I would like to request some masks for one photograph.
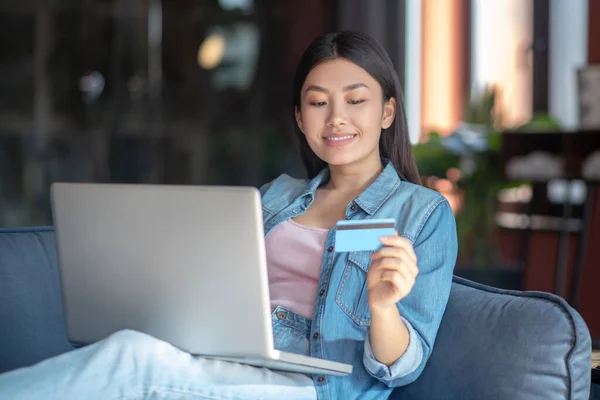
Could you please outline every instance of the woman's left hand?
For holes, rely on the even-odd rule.
[[[411,243],[406,239],[396,235],[381,238],[384,247],[371,255],[372,262],[367,276],[368,282],[368,303],[371,310],[384,310],[393,307],[395,308],[397,303],[408,295],[414,286],[416,277],[418,273],[417,258]]]

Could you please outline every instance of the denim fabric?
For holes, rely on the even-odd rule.
[[[410,333],[410,344],[404,355],[390,368],[374,360],[368,340],[370,313],[367,300],[366,276],[369,269],[371,252],[363,251],[344,253],[334,253],[335,227],[327,235],[317,296],[308,338],[309,356],[353,364],[353,373],[348,377],[312,376],[319,399],[387,399],[393,388],[411,383],[420,375],[432,351],[435,339],[449,296],[457,251],[455,219],[448,203],[439,193],[400,179],[392,164],[386,161],[386,165],[379,177],[361,194],[346,206],[346,219],[355,220],[378,218],[395,218],[398,233],[412,242],[418,258],[419,275],[411,293],[397,305]],[[313,202],[317,188],[330,178],[327,167],[313,180],[302,180],[283,175],[261,188],[265,236],[280,223],[304,213]],[[279,344],[291,343],[289,349],[284,346],[279,350],[293,351],[298,349],[294,339],[299,333],[283,324],[278,327]],[[289,334],[289,340],[280,336]]]
[[[303,355],[308,355],[310,346],[309,339],[311,323],[308,319],[294,313],[281,306],[277,306],[272,313],[273,336],[275,349]]]
[[[209,400],[248,400],[253,399],[276,400],[314,400],[316,396],[315,389],[310,378],[303,374],[278,372],[246,365],[193,356],[155,338],[138,332],[126,330],[120,331],[97,343],[46,360],[31,367],[18,369],[0,375],[0,399],[13,400],[84,400],[140,400],[165,400],[202,399]]]

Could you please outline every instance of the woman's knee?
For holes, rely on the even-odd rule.
[[[117,347],[121,351],[134,351],[143,349],[144,353],[147,353],[148,349],[153,347],[159,342],[156,338],[141,332],[128,329],[124,329],[116,332],[107,337],[103,342],[108,347]]]
[[[124,370],[131,369],[135,375],[141,378],[149,379],[153,382],[164,378],[164,371],[169,370],[172,372],[178,371],[182,366],[188,365],[189,361],[192,357],[187,353],[183,352],[166,342],[149,335],[133,330],[122,330],[112,334],[102,342],[102,346],[99,351],[113,360]]]

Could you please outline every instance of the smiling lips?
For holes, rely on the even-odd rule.
[[[356,136],[356,134],[345,134],[347,135],[343,135],[331,136],[325,137],[326,142],[329,146],[336,147],[340,147],[345,145],[353,141],[353,140]]]

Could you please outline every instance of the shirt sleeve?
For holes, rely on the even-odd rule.
[[[404,386],[416,380],[423,370],[431,354],[437,333],[449,298],[452,282],[452,277],[457,255],[457,240],[455,219],[448,202],[444,199],[434,206],[413,243],[419,271],[415,284],[409,294],[398,303],[398,309],[409,332],[409,344],[404,354],[389,368],[374,359],[368,334],[365,339],[363,363],[369,373],[390,387]]]
[[[406,376],[415,371],[419,366],[423,358],[423,353],[420,340],[411,324],[406,319],[401,317],[408,330],[409,334],[409,344],[404,354],[389,367],[381,362],[377,361],[373,354],[370,342],[370,336],[368,333],[365,339],[363,361],[366,369],[371,375],[385,382],[391,382],[398,378]]]
[[[271,186],[273,182],[272,181],[264,184],[259,187],[259,190],[261,197],[266,193]]]

